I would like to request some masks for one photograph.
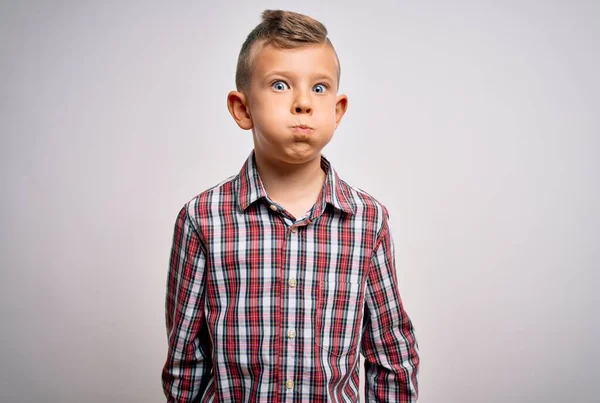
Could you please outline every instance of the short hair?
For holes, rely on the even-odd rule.
[[[283,49],[292,49],[317,44],[328,44],[334,52],[338,68],[337,74],[338,88],[341,74],[341,66],[335,49],[327,36],[328,32],[325,26],[320,22],[308,16],[295,12],[280,10],[263,10],[262,15],[262,22],[251,31],[242,46],[238,59],[235,79],[237,90],[241,91],[249,89],[252,72],[253,56],[259,46],[271,45]]]

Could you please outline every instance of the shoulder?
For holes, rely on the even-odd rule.
[[[185,203],[181,209],[180,214],[185,214],[192,222],[195,227],[198,227],[201,220],[211,214],[214,209],[224,205],[224,203],[229,202],[233,200],[235,182],[238,175],[232,175],[219,183],[201,192]]]
[[[372,222],[377,229],[377,233],[380,234],[389,221],[389,213],[387,207],[370,193],[360,188],[351,185],[340,178],[340,185],[345,191],[349,200],[353,207],[358,218]]]

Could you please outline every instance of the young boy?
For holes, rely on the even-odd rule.
[[[386,208],[371,196],[341,180],[321,151],[331,139],[346,110],[348,97],[337,94],[341,67],[324,25],[307,16],[291,12],[264,10],[263,20],[249,35],[240,51],[236,76],[237,91],[230,92],[226,103],[235,122],[244,130],[252,130],[254,148],[238,174],[199,194],[182,208],[176,220],[167,286],[166,319],[169,348],[162,374],[163,388],[169,402],[359,402],[359,351],[365,356],[365,397],[367,402],[413,402],[417,401],[419,356],[412,323],[404,310],[398,290],[393,246]]]

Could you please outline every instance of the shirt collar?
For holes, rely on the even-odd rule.
[[[311,218],[321,215],[328,203],[338,210],[351,214],[355,214],[355,206],[351,203],[350,192],[350,188],[345,182],[341,180],[329,161],[325,156],[321,155],[321,167],[326,173],[326,178],[323,187],[323,189],[316,202],[319,211],[313,211]],[[255,153],[253,149],[249,156],[243,165],[239,173],[236,186],[238,205],[241,211],[245,212],[248,207],[258,200],[267,198],[267,194],[265,190],[256,166]]]

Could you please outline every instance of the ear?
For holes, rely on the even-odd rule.
[[[236,91],[230,91],[227,97],[227,106],[229,111],[233,118],[240,128],[247,130],[251,129],[253,126],[252,120],[248,106],[248,101],[246,96],[244,93]]]
[[[348,105],[348,98],[346,95],[342,94],[337,97],[335,108],[336,122],[336,130],[341,120],[347,109]]]

